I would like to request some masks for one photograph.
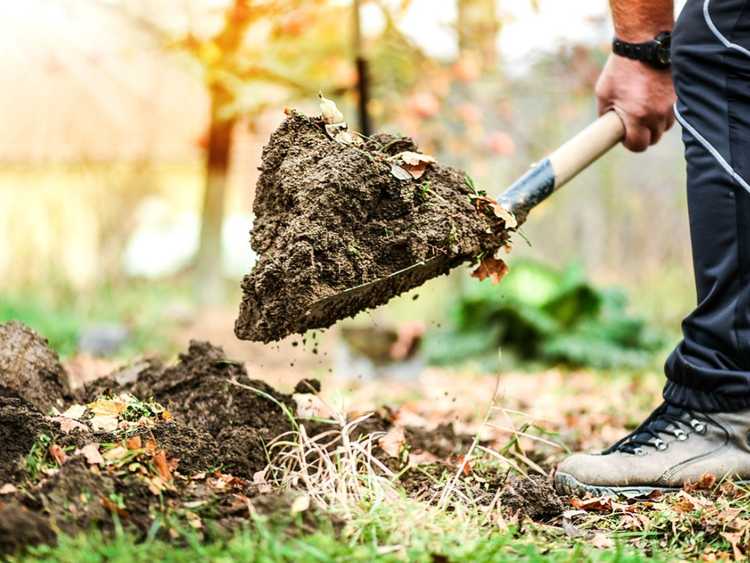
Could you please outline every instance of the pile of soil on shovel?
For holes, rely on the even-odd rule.
[[[0,324],[0,357],[6,367],[0,371],[0,557],[39,543],[54,543],[59,533],[75,534],[95,528],[110,535],[118,521],[137,538],[143,538],[160,522],[159,537],[168,541],[183,541],[177,530],[191,529],[205,540],[225,535],[251,521],[252,515],[265,515],[289,526],[290,532],[313,529],[322,518],[333,519],[313,507],[301,518],[290,519],[290,507],[302,492],[279,488],[268,478],[266,466],[278,452],[269,446],[275,438],[292,430],[295,424],[306,426],[308,436],[330,431],[332,426],[296,417],[295,397],[278,391],[261,381],[251,379],[241,364],[226,358],[222,349],[205,342],[193,342],[172,366],[156,360],[141,360],[71,392],[64,369],[43,338],[19,323]],[[436,465],[455,473],[451,460],[465,452],[472,438],[456,433],[451,425],[443,425],[435,431],[411,427],[405,429],[404,451],[450,458]],[[387,413],[374,415],[351,433],[352,440],[373,433],[388,433],[394,426]],[[495,476],[478,478],[476,473],[461,485],[475,488],[482,498],[493,498],[506,479]],[[425,495],[418,471],[409,471],[401,478],[405,491],[418,499]],[[398,474],[408,460],[377,447],[375,455]],[[294,391],[316,393],[320,382],[306,379]]]
[[[399,153],[419,150],[412,139],[379,133],[361,144],[343,144],[328,137],[322,118],[310,118],[292,110],[264,147],[253,209],[255,218],[251,238],[252,249],[260,256],[251,273],[242,280],[243,296],[234,332],[241,339],[269,342],[310,329],[330,327],[336,321],[384,303],[399,294],[413,288],[463,262],[493,254],[509,240],[502,220],[475,205],[476,193],[461,170],[431,162],[417,180],[402,169],[394,175]],[[410,273],[319,308],[310,306],[322,299],[368,283],[432,258],[439,258],[429,270]]]

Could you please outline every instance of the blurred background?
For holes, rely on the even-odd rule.
[[[408,377],[428,364],[474,366],[479,369],[591,366],[602,370],[642,370],[658,377],[663,353],[678,340],[680,320],[694,304],[681,142],[676,128],[648,153],[635,155],[618,148],[536,211],[514,244],[508,280],[497,286],[470,279],[466,269],[430,283],[383,308],[323,333],[268,346],[236,341],[232,330],[239,300],[239,281],[255,261],[249,245],[254,189],[262,146],[290,106],[316,114],[318,91],[335,100],[354,128],[366,134],[381,130],[414,136],[423,151],[467,171],[480,186],[495,196],[530,164],[596,118],[592,87],[608,54],[611,31],[606,0],[163,0],[30,0],[0,3],[0,63],[5,86],[0,95],[0,320],[23,320],[47,337],[81,380],[138,354],[174,355],[191,338],[210,339],[251,366],[251,375],[277,381],[298,378],[300,372],[374,377],[388,371]]]

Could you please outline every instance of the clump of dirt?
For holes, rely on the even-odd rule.
[[[462,454],[466,452],[475,438],[469,435],[456,433],[453,422],[439,424],[434,430],[428,430],[418,427],[406,427],[406,439],[412,449],[415,453],[426,452],[430,453],[440,458],[445,458]]]
[[[535,521],[547,521],[561,514],[564,507],[562,501],[554,489],[549,479],[541,476],[530,476],[526,478],[511,477],[502,493],[500,498],[501,504],[509,515],[525,516]]]
[[[263,151],[261,173],[257,185],[253,211],[255,219],[251,236],[252,247],[260,257],[251,273],[242,281],[243,297],[234,333],[241,339],[269,342],[310,329],[327,327],[339,320],[379,305],[433,277],[447,273],[452,267],[481,255],[491,255],[509,240],[502,221],[490,212],[479,211],[472,200],[477,195],[460,170],[436,163],[428,165],[423,175],[416,180],[403,169],[394,171],[398,153],[418,150],[412,139],[381,134],[374,136],[364,144],[343,144],[328,137],[322,120],[292,111],[272,136]],[[434,258],[439,258],[428,267],[394,278],[369,290],[356,292],[323,307],[312,306],[320,300]]]
[[[14,482],[22,478],[24,471],[24,460],[29,453],[31,447],[39,434],[52,434],[53,423],[22,398],[14,396],[3,396],[4,387],[0,386],[0,442],[2,446],[0,450],[0,486],[5,483]]]
[[[48,413],[54,407],[61,407],[66,399],[70,399],[70,391],[67,375],[63,369],[56,353],[50,349],[46,340],[28,327],[15,321],[0,324],[0,386],[10,390],[44,413]]]
[[[253,473],[261,470],[268,462],[265,446],[278,436],[292,429],[292,421],[288,415],[295,412],[296,405],[290,396],[280,393],[262,381],[250,379],[242,363],[227,359],[223,350],[206,342],[190,341],[188,352],[180,355],[177,364],[163,370],[149,369],[132,384],[124,387],[138,397],[150,397],[165,406],[177,421],[209,434],[222,446],[217,457],[209,456],[212,466],[221,465],[233,474],[242,477],[252,477]]]
[[[27,547],[43,544],[53,544],[56,540],[56,535],[47,518],[29,509],[15,501],[4,503],[0,499],[0,556],[18,552]]]

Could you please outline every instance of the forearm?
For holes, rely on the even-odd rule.
[[[674,0],[610,0],[616,37],[624,41],[633,42],[643,42],[653,39],[660,31],[671,31],[674,23]]]

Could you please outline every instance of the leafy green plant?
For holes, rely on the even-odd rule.
[[[627,313],[627,299],[622,290],[596,287],[588,280],[580,267],[573,266],[561,271],[533,261],[515,262],[502,284],[474,283],[451,304],[449,327],[430,332],[425,339],[425,353],[431,362],[438,364],[458,363],[469,360],[496,362],[499,349],[523,361],[536,361],[602,368],[627,367],[635,368],[648,364],[663,342],[662,337],[647,326],[643,319],[631,316]]]

